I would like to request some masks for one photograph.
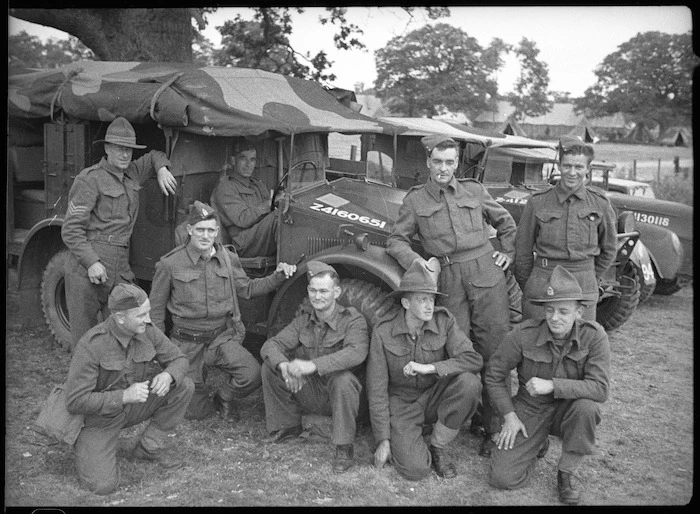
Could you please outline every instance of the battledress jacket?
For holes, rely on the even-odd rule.
[[[148,324],[143,334],[130,335],[125,333],[111,316],[106,321],[95,326],[82,337],[73,352],[66,384],[67,405],[69,412],[76,414],[108,416],[118,414],[124,407],[123,400],[123,391],[136,382],[141,382],[152,379],[160,370],[155,373],[150,363],[155,359],[161,367],[173,377],[175,385],[179,383],[186,377],[189,367],[188,359],[179,348],[173,343],[155,326]],[[123,377],[118,376],[125,370]]]
[[[411,339],[409,330],[405,321],[405,309],[398,309],[396,314],[382,319],[373,330],[367,369],[367,384],[371,421],[374,435],[377,441],[390,438],[390,427],[389,396],[398,396],[406,402],[415,401],[426,390],[433,386],[438,380],[465,372],[479,373],[483,365],[483,358],[474,349],[471,341],[458,326],[454,317],[446,308],[435,306],[432,320],[423,323],[422,332],[415,342]],[[434,364],[437,374],[404,376],[403,369],[411,360],[421,364]]]

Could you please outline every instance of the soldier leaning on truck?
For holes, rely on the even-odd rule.
[[[153,325],[165,331],[166,308],[171,315],[173,326],[169,335],[188,357],[190,363],[189,374],[195,384],[195,392],[186,417],[197,419],[207,416],[211,410],[206,383],[206,366],[218,367],[228,375],[229,379],[214,396],[214,405],[223,419],[230,422],[238,421],[237,401],[252,393],[261,385],[260,364],[242,345],[246,330],[240,318],[237,295],[247,298],[262,295],[274,290],[295,272],[297,266],[279,263],[274,273],[263,278],[251,279],[244,272],[236,253],[215,242],[219,229],[216,210],[197,200],[190,208],[186,226],[189,237],[186,243],[177,247],[160,259],[156,266],[150,294]]]
[[[508,211],[494,200],[482,184],[472,179],[456,179],[454,175],[459,163],[459,145],[448,136],[438,135],[421,138],[428,154],[427,163],[431,176],[426,184],[412,187],[404,198],[392,233],[387,241],[387,250],[405,270],[418,258],[423,265],[430,267],[429,263],[411,248],[412,239],[417,233],[425,251],[438,259],[442,267],[439,279],[439,291],[448,295],[440,302],[454,315],[461,330],[471,338],[485,365],[509,330],[509,302],[505,272],[513,259],[516,225]],[[499,419],[484,388],[482,392],[482,421],[485,434],[479,454],[487,458],[494,445],[493,437],[500,429]],[[496,229],[502,251],[495,251],[489,239],[491,227]]]
[[[120,282],[131,282],[134,277],[129,265],[129,244],[138,211],[140,187],[156,170],[159,186],[165,195],[174,194],[177,186],[176,180],[168,169],[170,162],[163,152],[153,150],[132,162],[133,149],[143,149],[147,146],[136,144],[135,131],[127,119],[120,117],[112,122],[107,129],[104,144],[105,157],[97,164],[83,170],[78,174],[69,192],[68,205],[61,233],[63,241],[70,251],[65,268],[65,285],[73,349],[83,334],[98,323],[98,313],[102,312],[105,319],[110,314],[106,308],[108,296],[113,287]]]
[[[216,185],[210,199],[211,205],[218,211],[224,228],[228,233],[234,246],[241,257],[276,255],[278,218],[275,210],[271,210],[271,200],[269,190],[259,178],[253,176],[257,160],[257,153],[255,148],[243,142],[234,157],[234,165]]]
[[[581,286],[584,294],[584,319],[595,321],[598,296],[598,284],[604,273],[615,261],[617,250],[616,216],[611,204],[602,190],[584,185],[585,179],[591,169],[590,165],[594,157],[594,149],[579,138],[561,138],[559,146],[559,168],[562,176],[556,186],[545,191],[533,193],[523,211],[518,228],[516,239],[515,277],[523,292],[522,310],[524,319],[544,319],[544,312],[541,306],[533,305],[529,300],[547,283],[554,267],[561,265],[573,274]]]

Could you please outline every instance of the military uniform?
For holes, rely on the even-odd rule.
[[[502,415],[514,411],[527,428],[528,438],[518,434],[514,448],[507,450],[493,450],[491,461],[491,484],[501,488],[513,489],[526,486],[533,471],[537,453],[550,433],[562,437],[562,451],[586,455],[592,454],[595,447],[595,427],[601,420],[599,404],[607,399],[610,368],[610,350],[608,338],[603,328],[597,323],[584,320],[576,321],[571,335],[562,347],[554,343],[545,320],[527,320],[513,329],[488,363],[485,381],[495,404]],[[554,381],[554,393],[532,397],[524,386],[532,376]],[[518,393],[512,399],[503,382],[516,365],[519,383]]]
[[[192,381],[186,377],[188,364],[185,356],[160,330],[149,324],[143,334],[129,335],[111,317],[86,332],[74,350],[66,384],[67,409],[73,414],[85,414],[84,425],[75,443],[76,466],[81,482],[96,494],[107,494],[118,487],[119,473],[116,456],[120,429],[151,420],[141,437],[142,446],[152,452],[158,452],[164,445],[167,434],[181,422],[194,389]],[[150,380],[163,370],[154,371],[153,364],[154,359],[175,380],[167,393],[161,397],[151,393],[145,403],[123,403],[123,391],[135,383]]]
[[[410,189],[404,199],[392,233],[387,241],[387,250],[406,270],[419,255],[410,248],[412,237],[417,233],[426,253],[439,259],[442,269],[439,278],[439,290],[448,296],[440,301],[455,317],[460,328],[468,335],[473,334],[474,347],[481,355],[485,364],[509,331],[509,302],[505,275],[503,269],[496,265],[493,258],[494,249],[489,240],[491,226],[496,229],[502,253],[513,257],[516,226],[509,212],[493,199],[482,184],[472,179],[453,179],[444,189],[431,181]],[[484,390],[483,407],[483,424],[488,433],[498,432],[498,419]]]
[[[525,207],[518,227],[516,239],[515,276],[524,294],[522,308],[524,318],[540,318],[544,316],[542,308],[532,305],[529,301],[538,290],[548,281],[553,269],[558,265],[563,266],[573,274],[582,288],[586,302],[584,318],[595,321],[598,296],[598,279],[615,262],[617,245],[616,217],[610,202],[601,190],[583,185],[573,193],[567,193],[559,182],[555,187],[532,195]]]
[[[121,282],[131,282],[134,276],[129,265],[129,244],[138,212],[140,188],[154,172],[164,166],[170,166],[170,162],[162,151],[152,151],[133,161],[125,171],[111,164],[104,157],[99,163],[80,172],[69,191],[68,206],[61,231],[63,241],[70,251],[65,267],[65,284],[73,348],[87,330],[97,324],[99,311],[105,319],[109,313],[106,309],[107,298],[114,285]],[[107,281],[101,284],[92,284],[88,278],[87,269],[99,260],[106,269]]]
[[[150,294],[153,324],[164,331],[165,327],[166,308],[171,315],[173,326],[170,336],[186,354],[190,362],[189,375],[198,387],[188,415],[196,418],[204,416],[206,412],[196,413],[206,395],[206,367],[217,367],[229,375],[229,380],[218,393],[223,400],[228,402],[245,397],[260,386],[260,364],[241,344],[245,335],[245,328],[241,322],[237,296],[231,296],[230,275],[222,253],[228,250],[231,263],[236,294],[244,298],[249,298],[265,294],[278,288],[284,280],[284,274],[276,272],[263,278],[250,279],[245,273],[236,254],[215,243],[215,254],[208,260],[188,244],[177,247],[162,257],[156,267]]]
[[[369,342],[367,326],[364,316],[353,307],[345,307],[336,303],[334,312],[328,320],[322,321],[317,318],[315,311],[310,305],[304,305],[301,314],[275,336],[265,342],[260,353],[263,359],[262,375],[267,431],[274,432],[300,425],[302,412],[333,416],[332,443],[336,445],[348,445],[353,443],[356,430],[356,421],[359,410],[362,383],[356,374],[361,371],[359,367],[367,357]],[[307,377],[304,385],[296,394],[289,391],[278,367],[280,363],[296,359],[313,361],[318,371]]]
[[[211,195],[211,206],[218,211],[224,227],[227,231],[240,257],[249,257],[275,255],[276,250],[278,218],[276,212],[270,210],[271,201],[269,191],[261,180],[255,177],[246,178],[234,172],[219,181]]]
[[[380,321],[373,331],[367,370],[367,384],[373,433],[377,441],[389,439],[394,465],[401,475],[409,479],[417,480],[429,475],[431,468],[431,455],[422,436],[422,426],[426,423],[435,423],[447,428],[453,437],[465,421],[471,417],[477,408],[482,386],[477,376],[482,366],[482,359],[448,310],[441,307],[435,307],[433,318],[424,324],[418,338],[412,339],[406,324],[403,309]],[[437,374],[409,376],[404,375],[403,369],[410,361],[435,365]]]

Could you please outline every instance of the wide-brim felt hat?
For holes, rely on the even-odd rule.
[[[409,292],[428,293],[443,296],[448,296],[442,293],[437,290],[437,273],[432,273],[423,266],[419,260],[415,260],[409,267],[404,274],[402,278],[398,289],[388,294],[388,297],[397,297]],[[439,264],[436,259],[431,259],[429,262],[430,265]]]
[[[118,117],[108,126],[106,133],[105,138],[94,142],[95,143],[110,143],[126,147],[137,149],[142,149],[146,148],[146,145],[140,145],[136,143],[136,136],[132,125],[126,118]]]
[[[540,305],[547,303],[559,301],[584,301],[585,299],[581,287],[575,277],[566,269],[559,265],[557,265],[552,272],[548,282],[541,291],[537,292],[537,296],[529,300],[532,304]]]

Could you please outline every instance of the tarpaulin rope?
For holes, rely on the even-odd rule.
[[[69,71],[65,79],[59,86],[53,96],[51,101],[50,108],[50,116],[52,123],[54,120],[54,109],[57,102],[60,96],[65,85],[77,75],[82,72],[82,68],[77,68],[77,69]]]
[[[157,122],[158,121],[155,116],[155,108],[158,97],[160,96],[165,89],[171,85],[185,73],[183,72],[179,72],[174,75],[167,81],[156,91],[151,100],[150,107],[150,115],[153,120]],[[189,123],[186,116],[182,123],[186,126]]]

